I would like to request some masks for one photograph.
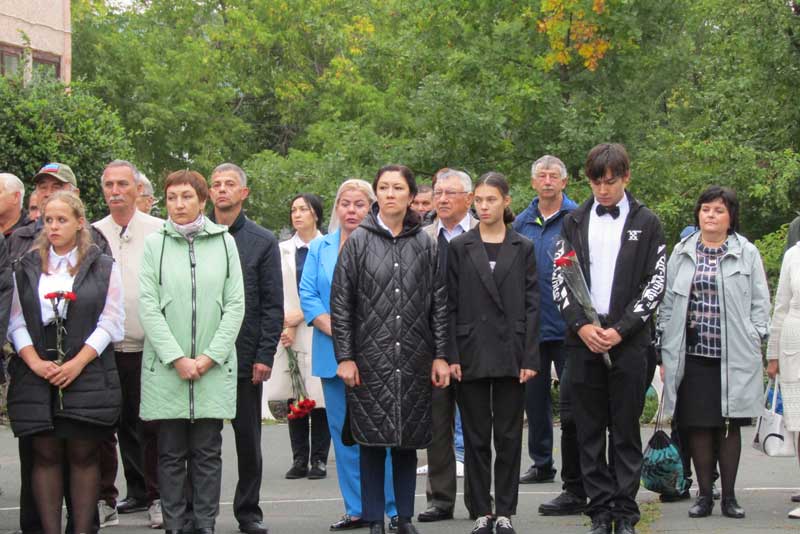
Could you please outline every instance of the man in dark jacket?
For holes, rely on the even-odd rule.
[[[539,280],[539,287],[548,289],[541,291],[539,342],[541,365],[538,375],[526,383],[526,409],[528,420],[528,454],[534,464],[520,478],[520,483],[539,483],[552,481],[557,471],[553,467],[553,441],[551,395],[551,367],[554,363],[561,384],[560,395],[562,402],[561,424],[562,430],[561,442],[563,493],[540,507],[539,512],[545,515],[557,515],[580,514],[585,507],[586,497],[581,478],[576,429],[569,405],[568,387],[565,383],[564,322],[553,300],[552,289],[553,254],[565,216],[578,206],[564,192],[568,182],[567,168],[561,160],[553,156],[545,155],[532,164],[531,186],[538,193],[530,205],[518,215],[513,224],[513,228],[534,242]]]
[[[19,444],[21,486],[20,493],[20,527],[23,534],[37,534],[43,531],[33,494],[31,482],[31,474],[33,462],[31,442],[30,438],[25,437],[18,440]],[[43,206],[47,199],[58,190],[72,191],[79,196],[76,177],[69,166],[59,163],[48,163],[40,169],[33,178],[35,190],[38,198],[39,206]],[[13,232],[7,242],[10,260],[15,261],[32,249],[38,236],[44,225],[43,217],[39,217],[33,224],[22,225]],[[90,231],[94,242],[105,255],[112,256],[111,251],[105,238],[100,232],[90,226]],[[68,520],[66,530],[68,534],[72,532],[72,524],[68,517],[72,505],[67,497]],[[69,495],[69,483],[67,470],[64,481],[66,490],[64,494]],[[100,529],[99,515],[95,517],[94,533]]]
[[[661,224],[657,217],[625,190],[630,180],[630,163],[623,145],[604,143],[590,150],[585,167],[594,196],[564,218],[561,238],[556,246],[553,280],[554,297],[568,328],[565,344],[570,364],[570,387],[580,449],[580,460],[585,488],[590,500],[586,513],[592,518],[591,534],[610,534],[613,520],[616,534],[633,534],[640,515],[636,499],[641,474],[642,458],[639,418],[643,410],[651,335],[650,320],[664,294],[666,270],[666,246]],[[580,267],[588,285],[588,302],[600,316],[600,326],[591,323],[582,305],[580,292],[574,292],[567,282],[570,270]],[[607,462],[605,432],[610,426],[613,430],[614,475]],[[604,363],[603,353],[610,354],[611,368]],[[575,252],[578,264],[565,265]]]
[[[226,163],[217,167],[212,173],[209,191],[214,207],[212,218],[215,222],[227,225],[236,242],[240,256],[245,288],[245,316],[236,343],[238,364],[237,405],[236,417],[232,422],[235,435],[239,477],[234,498],[234,514],[239,524],[239,530],[248,534],[267,534],[267,528],[263,522],[263,513],[258,504],[262,471],[261,440],[261,400],[263,384],[270,376],[274,358],[283,325],[283,294],[280,255],[277,240],[272,233],[247,218],[242,209],[243,203],[249,195],[245,172],[237,165]]]

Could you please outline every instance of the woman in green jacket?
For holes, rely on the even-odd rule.
[[[217,225],[205,218],[202,212],[209,192],[205,180],[198,172],[186,170],[170,173],[164,185],[169,219],[161,230],[146,239],[141,274],[140,318],[146,335],[142,361],[142,386],[140,416],[143,420],[158,420],[159,480],[164,526],[168,534],[177,534],[182,530],[205,534],[213,534],[221,490],[221,432],[224,419],[235,418],[237,367],[235,343],[244,314],[244,295],[240,262],[235,242],[224,226]],[[187,508],[185,485],[188,481],[193,506]]]

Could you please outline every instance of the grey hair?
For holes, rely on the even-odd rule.
[[[231,163],[224,163],[219,165],[212,171],[211,175],[212,179],[215,174],[226,172],[232,172],[238,175],[240,182],[241,187],[247,187],[247,176],[245,172],[242,168],[235,164]]]
[[[567,169],[564,163],[557,157],[550,155],[545,155],[538,159],[532,164],[531,171],[531,176],[535,176],[537,171],[540,167],[545,169],[552,168],[558,168],[560,172],[560,177],[564,180],[567,176]]]
[[[24,205],[24,199],[25,191],[23,182],[15,175],[10,173],[0,173],[0,181],[2,184],[4,189],[13,192],[20,192],[20,209],[22,209]]]
[[[437,177],[437,185],[440,181],[456,177],[460,180],[465,192],[471,192],[473,188],[472,178],[466,172],[458,170],[453,169],[449,169]]]
[[[363,193],[370,200],[370,205],[377,201],[376,196],[370,184],[364,180],[355,178],[351,178],[344,181],[339,187],[333,205],[331,216],[329,220],[328,232],[332,233],[339,229],[340,222],[336,216],[336,211],[341,195],[348,191],[354,190]]]
[[[142,191],[142,195],[150,197],[154,196],[154,188],[152,183],[146,175],[140,172],[140,182],[143,186]]]
[[[138,168],[134,164],[129,161],[125,160],[118,159],[112,161],[106,165],[101,176],[101,183],[106,170],[110,168],[119,167],[125,167],[131,170],[136,184],[140,183],[142,175]]]

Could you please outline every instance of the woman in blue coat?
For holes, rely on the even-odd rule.
[[[367,214],[375,198],[371,185],[364,180],[350,179],[342,183],[338,190],[329,227],[329,234],[312,241],[304,267],[299,291],[302,309],[307,323],[314,326],[312,342],[312,375],[321,378],[330,433],[334,447],[339,486],[345,503],[345,515],[330,526],[330,531],[337,531],[364,528],[369,525],[361,517],[362,512],[359,447],[343,445],[342,437],[346,408],[344,381],[337,377],[337,366],[331,334],[330,305],[331,285],[340,250],[352,231],[356,229]],[[390,530],[396,529],[397,513],[394,501],[393,482],[390,474],[385,481],[385,493],[387,497],[386,514],[391,518]],[[391,473],[391,457],[387,455],[386,473]]]

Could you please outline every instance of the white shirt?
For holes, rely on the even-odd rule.
[[[470,230],[470,215],[468,211],[464,218],[456,224],[452,231],[447,229],[439,218],[437,218],[436,236],[438,237],[442,232],[448,243],[455,237]]]
[[[384,222],[381,218],[379,212],[376,216],[377,221],[379,225],[380,226],[389,232],[389,234],[395,237],[395,235],[392,231]]]
[[[84,342],[94,348],[98,355],[104,351],[109,343],[122,341],[124,334],[125,315],[122,282],[117,262],[114,262],[112,269],[104,308],[98,320],[97,327]],[[49,256],[50,274],[41,273],[38,288],[42,321],[44,326],[56,320],[51,300],[43,298],[47,293],[58,291],[73,291],[74,276],[69,274],[68,268],[75,265],[77,260],[77,249],[75,248],[64,256],[57,255],[51,246]],[[33,344],[22,310],[15,278],[14,290],[8,332],[8,336],[17,351]],[[59,315],[66,318],[69,312],[67,300],[63,300],[58,305]]]
[[[296,231],[293,235],[292,240],[293,244],[294,244],[296,249],[304,248],[308,248],[309,244],[310,243],[307,243],[302,240],[297,232]]]
[[[623,198],[617,205],[621,212],[615,220],[610,214],[598,215],[596,209],[598,203],[595,199],[591,208],[588,231],[591,295],[593,306],[598,314],[604,315],[609,313],[611,296],[617,259],[622,241],[622,233],[625,222],[630,209],[627,195],[623,194]]]

